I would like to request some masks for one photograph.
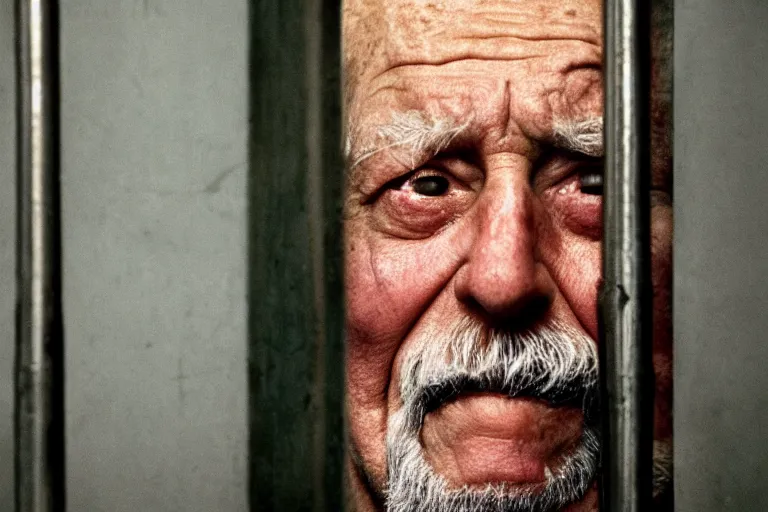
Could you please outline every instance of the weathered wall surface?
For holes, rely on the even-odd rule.
[[[93,512],[240,511],[247,509],[246,248],[247,74],[247,2],[243,0],[173,2],[168,0],[82,0],[61,3],[63,164],[64,297],[67,352],[68,509]],[[0,5],[0,151],[0,328],[5,335],[0,350],[0,510],[12,510],[11,404],[14,194],[13,121],[13,1]]]
[[[68,361],[69,504],[72,510],[105,511],[237,511],[246,509],[246,282],[247,6],[245,0],[175,2],[164,0],[122,1],[84,0],[62,3],[62,86],[63,158],[64,292]]]
[[[768,257],[768,176],[765,163],[768,159],[768,68],[765,64],[768,51],[768,4],[760,0],[678,0],[676,6],[675,77],[675,209],[675,310],[676,350],[675,368],[676,510],[683,512],[768,510],[768,493],[764,490],[768,464],[765,433],[768,422],[768,344],[765,340],[768,329]]]

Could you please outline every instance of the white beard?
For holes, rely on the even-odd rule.
[[[560,325],[544,326],[533,331],[512,334],[487,328],[475,321],[464,319],[453,328],[448,336],[435,333],[418,341],[413,351],[407,355],[401,371],[400,395],[404,405],[389,418],[387,437],[388,483],[386,491],[387,512],[554,512],[582,499],[594,483],[598,473],[599,442],[594,405],[598,383],[598,357],[595,343],[585,334]],[[444,477],[436,473],[425,459],[420,441],[420,431],[426,414],[463,389],[476,391],[477,387],[514,396],[527,396],[581,403],[585,419],[582,437],[575,449],[561,456],[556,466],[546,468],[544,482],[535,485],[489,484],[482,486],[452,487]],[[661,489],[669,483],[670,453],[667,443],[655,445],[655,489]],[[438,405],[429,401],[437,394],[444,393],[450,389],[449,397],[438,398]]]
[[[388,457],[390,474],[387,496],[387,512],[545,512],[558,510],[567,504],[577,501],[585,495],[597,473],[598,437],[592,429],[586,431],[577,450],[567,456],[561,464],[547,471],[545,484],[534,486],[513,486],[501,484],[489,484],[481,488],[465,486],[457,489],[451,489],[447,481],[435,472],[424,458],[418,438],[405,428],[405,413],[401,410],[394,414],[388,426]]]

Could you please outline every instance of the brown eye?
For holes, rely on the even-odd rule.
[[[601,170],[593,169],[582,171],[579,175],[579,179],[580,191],[585,194],[594,195],[603,195],[603,174]]]
[[[424,176],[413,180],[411,185],[413,191],[421,195],[430,196],[440,196],[447,192],[450,184],[446,178],[441,176]]]

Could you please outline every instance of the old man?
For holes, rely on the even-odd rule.
[[[349,418],[349,471],[355,510],[368,511],[595,511],[598,507],[597,297],[601,273],[602,203],[602,2],[598,0],[346,0],[343,33],[348,173],[345,224],[347,312],[347,406]],[[653,75],[652,256],[654,297],[655,437],[655,494],[660,510],[669,502],[671,465],[671,323],[669,307],[672,219],[668,130],[668,11],[657,5]]]

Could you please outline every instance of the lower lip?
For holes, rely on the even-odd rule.
[[[478,393],[462,395],[425,416],[421,437],[426,459],[435,470],[455,486],[492,483],[505,483],[513,485],[535,485],[545,482],[547,468],[555,473],[563,457],[577,445],[583,432],[583,412],[575,407],[554,407],[540,400],[521,398],[510,398],[499,394]]]

